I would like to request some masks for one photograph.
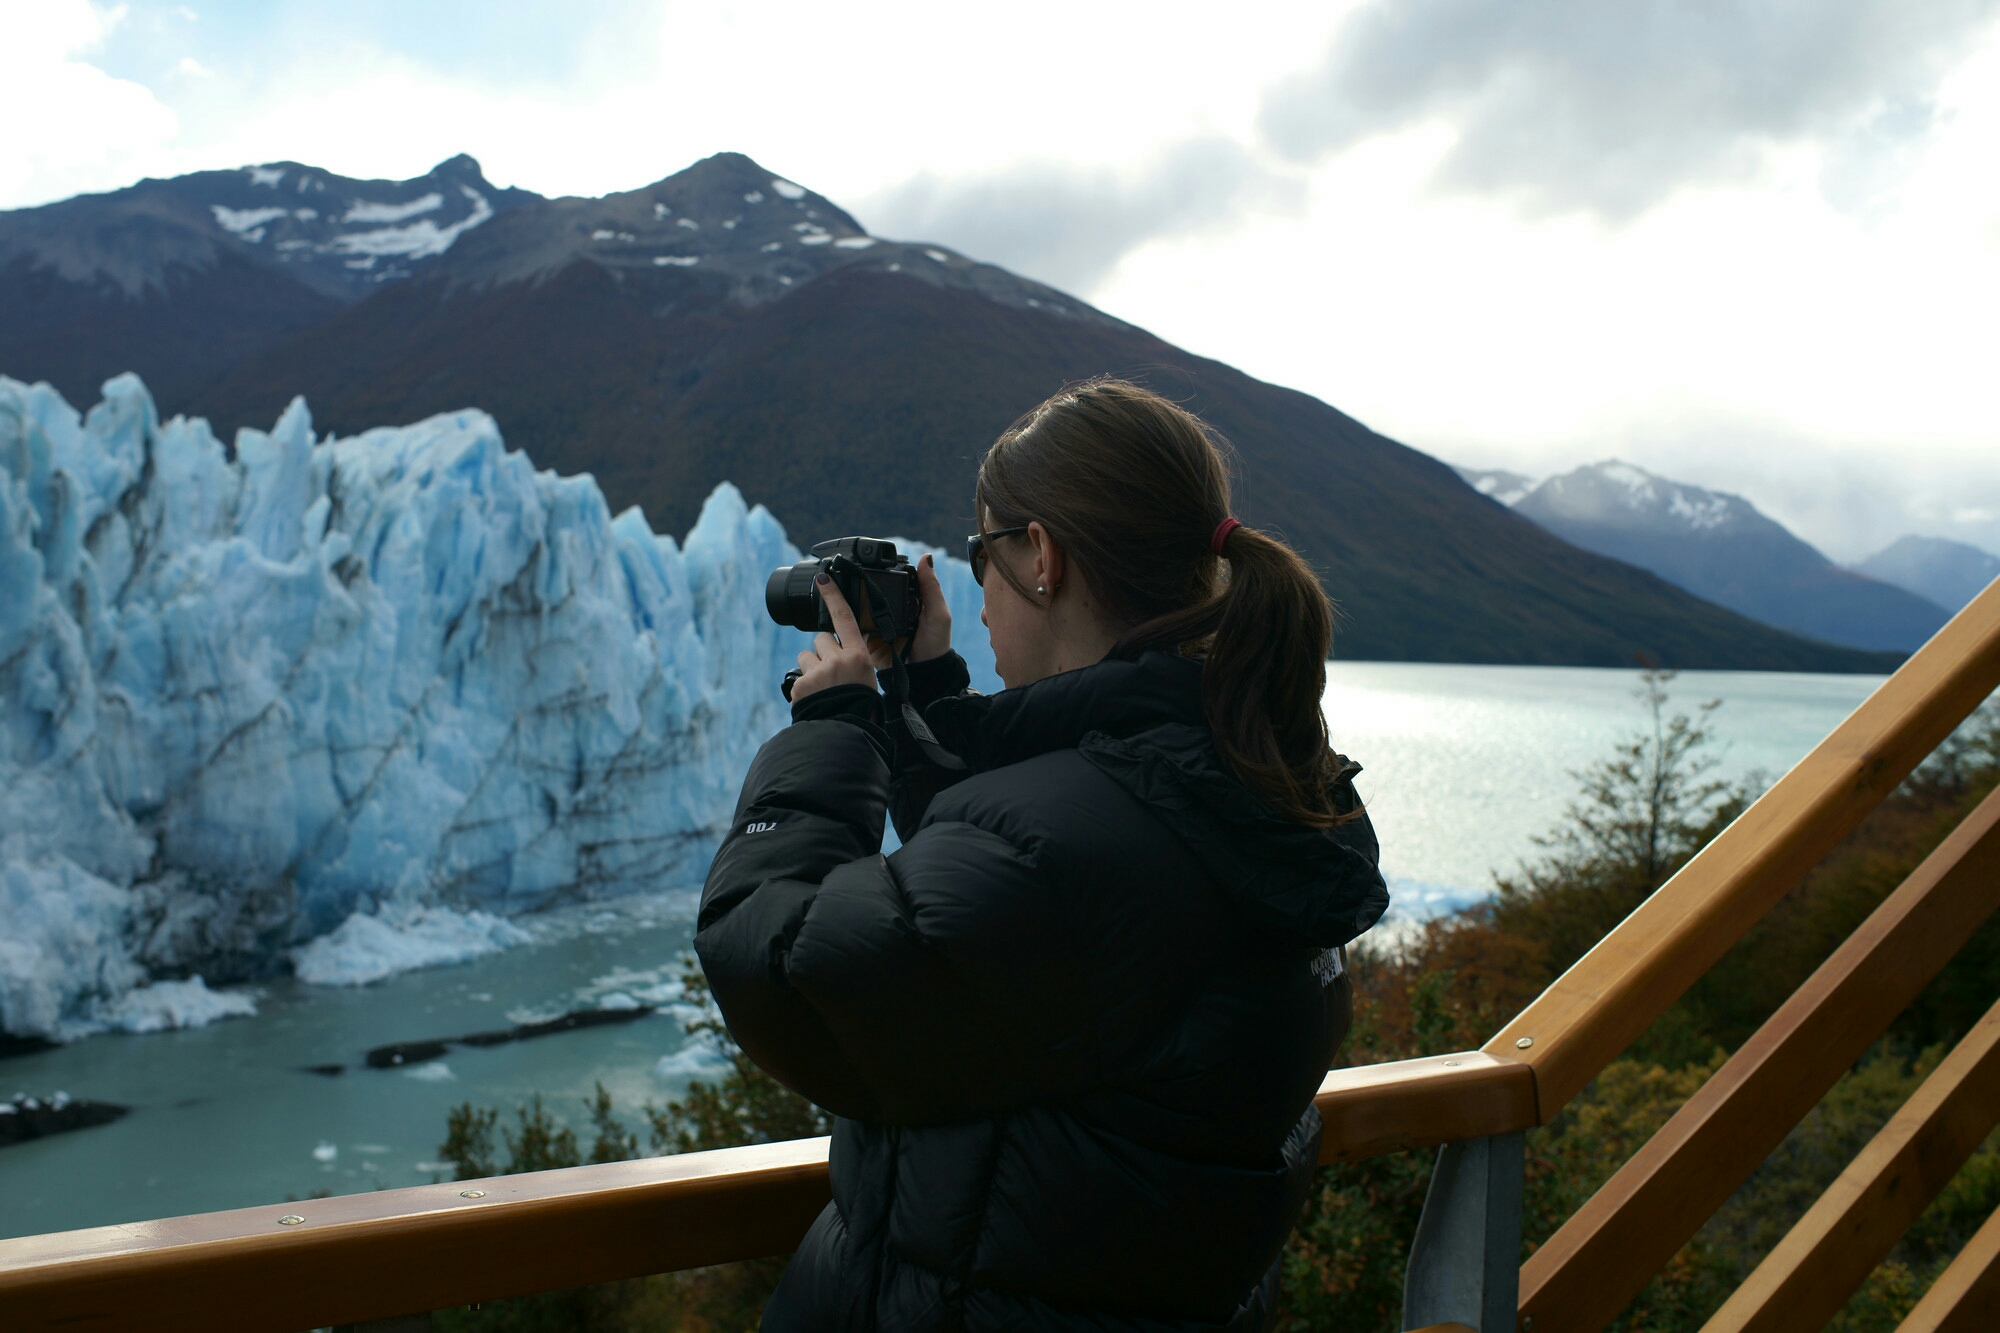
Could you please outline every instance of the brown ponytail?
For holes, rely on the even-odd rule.
[[[1226,445],[1190,413],[1145,388],[1103,377],[1064,389],[1016,422],[988,451],[980,467],[975,501],[994,529],[1040,521],[1073,563],[1109,616],[1128,628],[1111,655],[1128,658],[1149,649],[1204,656],[1203,695],[1215,743],[1224,763],[1268,809],[1297,823],[1323,828],[1341,821],[1332,789],[1338,774],[1321,707],[1334,610],[1311,570],[1291,548],[1274,537],[1240,525],[1225,534],[1219,557],[1210,539],[1231,513]],[[991,567],[1013,581],[1006,561]]]

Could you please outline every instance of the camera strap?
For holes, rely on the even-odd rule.
[[[909,733],[929,759],[940,767],[952,771],[963,771],[968,767],[961,758],[943,747],[935,734],[909,699],[908,669],[902,651],[896,647],[893,637],[888,640],[892,656],[892,669],[890,675],[890,701],[897,709]],[[871,618],[878,627],[892,619],[886,596],[872,584],[863,580],[869,599]]]

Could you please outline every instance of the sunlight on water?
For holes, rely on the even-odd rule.
[[[1537,852],[1531,838],[1557,824],[1578,786],[1572,772],[1608,755],[1612,746],[1647,723],[1636,672],[1603,669],[1331,662],[1325,707],[1335,747],[1365,766],[1358,783],[1381,840],[1397,916],[1425,916],[1489,893],[1495,870],[1508,871]],[[1736,672],[1684,672],[1671,683],[1669,711],[1693,712],[1704,700],[1722,700],[1711,721],[1719,776],[1733,780],[1760,770],[1772,780],[1797,762],[1880,684],[1882,677]]]

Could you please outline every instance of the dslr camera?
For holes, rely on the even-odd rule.
[[[889,540],[857,536],[822,541],[811,548],[811,558],[773,572],[766,583],[766,608],[775,622],[806,632],[833,632],[834,626],[815,579],[821,572],[828,574],[843,594],[860,627],[900,650],[916,627],[922,601],[914,567]]]

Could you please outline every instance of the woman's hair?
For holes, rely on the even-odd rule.
[[[1227,446],[1195,416],[1151,391],[1121,380],[1102,378],[1067,387],[1015,422],[989,449],[980,466],[975,496],[983,531],[1039,522],[1065,551],[1113,623],[1129,627],[1111,655],[1131,658],[1148,649],[1204,655],[1202,686],[1207,717],[1222,761],[1265,806],[1287,819],[1318,828],[1341,822],[1332,791],[1339,772],[1321,708],[1334,611],[1311,568],[1283,541],[1245,526],[1228,533],[1219,558],[1210,540],[1231,510]],[[1005,560],[989,566],[1027,597]]]

